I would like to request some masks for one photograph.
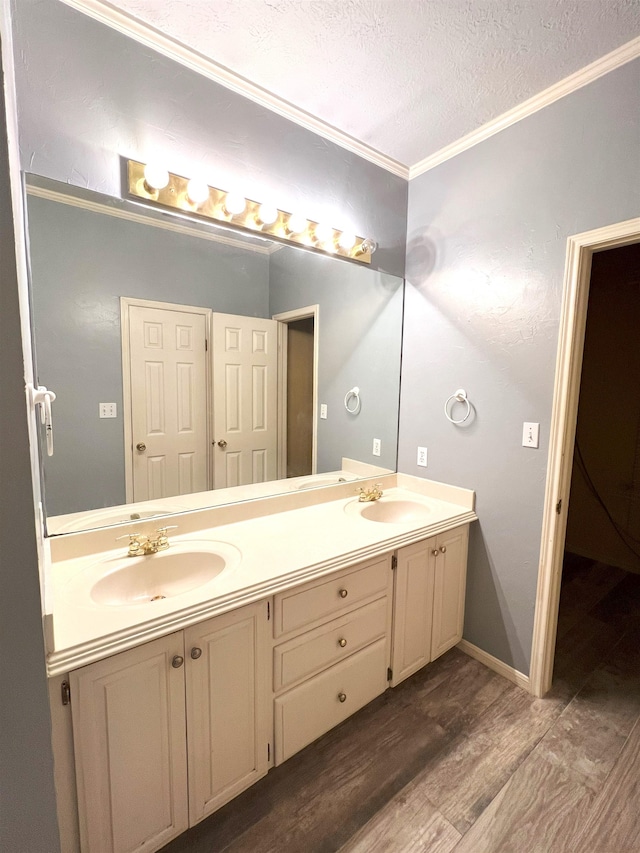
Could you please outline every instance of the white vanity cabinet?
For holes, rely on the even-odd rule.
[[[397,553],[397,564],[394,580],[394,609],[392,639],[391,685],[395,686],[458,643],[462,638],[466,581],[468,537],[468,524],[428,539],[400,548]]]
[[[274,683],[275,763],[279,764],[360,709],[388,687],[389,644],[393,580],[390,553],[276,595],[274,602]]]
[[[81,849],[84,853],[151,853],[249,786],[268,771],[269,716],[269,627],[266,602],[258,602],[73,671],[70,676]]]

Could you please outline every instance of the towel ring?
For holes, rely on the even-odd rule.
[[[471,410],[471,405],[469,401],[465,389],[459,389],[445,401],[444,411],[447,418],[451,423],[458,425],[464,423],[469,417]],[[449,404],[452,400],[466,404],[466,412],[462,418],[457,420],[451,417],[449,413]]]
[[[355,414],[359,413],[361,406],[359,387],[355,386],[346,393],[344,400],[345,410],[351,414]],[[353,398],[356,404],[350,407],[350,402]]]

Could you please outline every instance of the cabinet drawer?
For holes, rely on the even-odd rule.
[[[306,584],[275,596],[274,619],[274,635],[277,637],[295,630],[314,627],[314,623],[341,615],[369,599],[385,593],[391,583],[390,554],[381,557],[344,572],[332,575],[325,579]]]
[[[386,671],[386,639],[381,639],[364,649],[275,699],[275,764],[279,764],[344,720],[383,692],[387,688]]]
[[[280,691],[347,657],[377,639],[386,635],[388,600],[386,596],[373,602],[280,645],[274,649],[274,692]]]

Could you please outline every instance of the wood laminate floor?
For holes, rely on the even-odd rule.
[[[553,690],[543,699],[536,699],[455,648],[395,689],[388,691],[350,719],[285,763],[221,810],[162,849],[167,853],[404,853],[640,853],[640,576],[567,554],[564,570]]]

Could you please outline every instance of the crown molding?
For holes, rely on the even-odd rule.
[[[409,168],[409,180],[413,179],[531,115],[640,56],[640,36],[556,83],[512,109],[504,113],[454,142],[415,164]]]
[[[284,117],[397,176],[408,179],[409,167],[373,148],[281,98],[152,27],[119,10],[103,0],[62,0],[65,4],[130,37],[190,69]]]

